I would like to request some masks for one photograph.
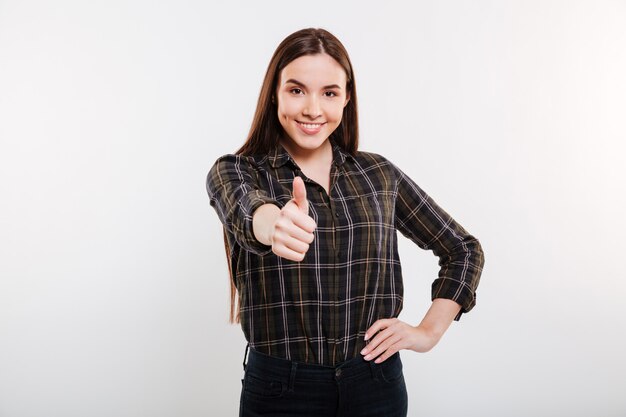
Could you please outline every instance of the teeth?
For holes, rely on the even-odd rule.
[[[321,124],[320,123],[316,124],[307,124],[298,122],[307,129],[315,129],[321,126]]]

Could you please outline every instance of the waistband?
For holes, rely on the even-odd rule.
[[[264,376],[269,376],[281,379],[290,380],[296,378],[299,380],[322,381],[344,380],[369,374],[372,376],[376,376],[382,364],[377,364],[372,361],[366,361],[361,355],[334,366],[319,365],[301,362],[270,356],[252,349],[249,349],[247,365],[244,357],[244,369],[248,372],[258,373]],[[382,363],[387,365],[400,360],[399,353],[397,352]]]

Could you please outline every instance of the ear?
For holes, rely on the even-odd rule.
[[[350,99],[350,94],[348,94],[350,93],[346,94],[346,99],[344,103],[344,108],[347,105]]]

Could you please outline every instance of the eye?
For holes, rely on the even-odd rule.
[[[302,92],[302,90],[298,88],[293,88],[289,91],[295,94],[301,94]]]
[[[327,91],[325,94],[329,97],[335,97],[338,95],[335,92],[331,91]]]

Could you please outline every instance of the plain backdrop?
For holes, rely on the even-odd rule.
[[[626,201],[626,1],[430,1],[426,2],[160,1],[137,0],[59,1],[0,0],[0,417],[188,417],[237,415],[245,340],[239,326],[228,325],[228,279],[221,225],[205,191],[205,175],[218,157],[241,147],[248,132],[265,69],[280,40],[303,27],[325,27],[341,39],[353,59],[360,108],[361,150],[380,153],[399,166],[481,242],[487,256],[476,308],[452,326],[439,345],[429,353],[402,352],[412,417],[626,416],[626,341],[624,249]],[[438,272],[437,259],[399,234],[406,293],[402,319],[417,325],[430,303],[430,284]]]

